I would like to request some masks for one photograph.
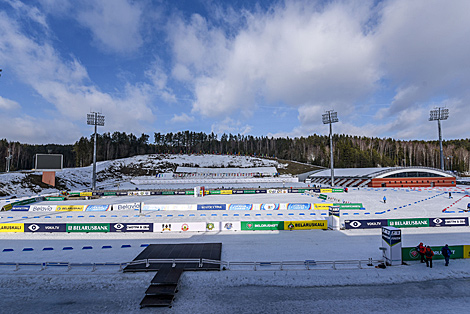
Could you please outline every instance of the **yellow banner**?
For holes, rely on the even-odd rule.
[[[320,189],[320,193],[332,193],[332,189]]]
[[[470,258],[470,245],[463,245],[463,258]]]
[[[232,190],[222,190],[221,189],[220,194],[224,194],[227,195],[232,194]]]
[[[0,232],[24,232],[24,223],[3,223],[1,224],[0,225]]]
[[[56,211],[83,211],[84,207],[84,205],[58,205],[56,209]]]
[[[92,192],[80,192],[80,196],[92,196],[93,195]]]
[[[332,204],[334,203],[318,203],[314,204],[314,210],[329,210],[329,207],[334,205]]]
[[[12,208],[12,204],[8,204],[4,206],[3,205],[3,210],[6,211],[13,209]]]
[[[309,220],[307,221],[285,221],[284,224],[284,230],[302,230],[321,229],[327,229],[328,227],[327,220]]]

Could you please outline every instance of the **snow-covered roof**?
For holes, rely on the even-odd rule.
[[[399,173],[408,172],[423,172],[433,174],[438,176],[451,177],[453,176],[439,169],[424,167],[378,167],[374,168],[342,168],[334,169],[334,177],[342,177],[375,178],[382,178],[391,175]],[[320,170],[312,174],[310,177],[331,177],[331,169],[323,169],[325,170]]]
[[[176,168],[176,173],[186,173],[209,174],[213,174],[228,173],[232,174],[253,173],[272,175],[278,172],[275,167],[261,167],[239,168],[212,168],[190,167],[184,167],[180,166]]]

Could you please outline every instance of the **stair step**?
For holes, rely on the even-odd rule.
[[[161,296],[151,295],[146,295],[141,302],[140,305],[141,308],[146,307],[170,307],[174,297],[173,295],[165,295]]]
[[[161,269],[160,269],[152,280],[151,283],[153,285],[177,284],[181,275],[184,270],[183,268],[163,268]]]
[[[176,293],[177,289],[177,285],[175,284],[170,284],[168,285],[150,285],[148,289],[146,290],[145,294],[148,295],[173,295]]]

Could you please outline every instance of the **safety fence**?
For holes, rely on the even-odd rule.
[[[380,228],[384,226],[391,226],[399,228],[420,227],[456,227],[469,226],[469,217],[458,217],[450,218],[446,217],[444,218],[416,218],[394,219],[379,219],[357,220],[345,220],[344,225],[345,229],[359,229]]]
[[[450,258],[455,259],[470,258],[470,245],[453,245],[449,247],[451,253]],[[416,247],[402,247],[402,261],[420,261],[420,255]],[[443,257],[441,249],[442,251],[443,246],[430,246],[432,251],[434,252],[433,260],[441,260],[445,258]]]
[[[121,272],[126,266],[139,265],[144,265],[148,268],[152,264],[168,264],[175,268],[179,264],[194,264],[201,268],[206,264],[219,265],[221,270],[232,271],[280,271],[319,270],[331,270],[354,269],[369,269],[374,268],[379,264],[383,263],[383,260],[374,260],[370,258],[367,260],[350,260],[328,261],[305,260],[301,261],[238,261],[234,262],[214,260],[210,259],[198,258],[196,259],[145,259],[128,262],[118,263],[114,262],[92,263],[56,262],[0,262],[0,267],[13,267],[16,272],[23,267],[35,267],[42,271],[48,269],[55,269],[59,268],[69,271],[73,268],[89,268],[93,272],[99,268],[108,267],[119,268]]]

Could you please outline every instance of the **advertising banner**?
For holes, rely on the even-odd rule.
[[[191,222],[187,223],[154,223],[154,232],[205,232],[206,230],[206,224],[208,223],[202,222]]]
[[[116,195],[119,196],[127,196],[128,194],[128,192],[123,191],[121,192],[116,192]]]
[[[272,203],[268,203],[270,204],[260,204],[260,210],[279,210],[280,206],[280,204]]]
[[[93,196],[93,192],[81,192],[80,191],[79,196],[85,196],[83,197],[89,196]]]
[[[36,212],[51,212],[56,211],[57,206],[55,205],[31,205],[29,211]]]
[[[284,230],[284,222],[282,221],[241,221],[241,230]]]
[[[361,203],[335,203],[334,206],[339,206],[341,210],[355,210],[363,208],[363,204]]]
[[[154,195],[163,195],[163,192],[161,191],[151,191],[151,193],[149,194]]]
[[[118,194],[115,192],[104,192],[103,195],[106,196],[115,196]]]
[[[316,193],[321,193],[321,189],[315,189],[317,188],[313,189],[310,189],[311,192]]]
[[[414,227],[429,227],[429,219],[427,218],[413,218],[409,219],[389,219],[388,221],[388,225],[391,226],[399,228]]]
[[[29,198],[31,199],[20,200],[22,201],[17,201],[12,203],[13,207],[15,205],[25,205],[33,203],[39,200],[36,198]]]
[[[342,188],[333,188],[332,191],[334,193],[340,193],[344,192],[344,189]]]
[[[15,205],[14,207],[13,205],[11,211],[29,211],[30,207],[29,205]]]
[[[256,194],[260,194],[267,193],[267,190],[256,190]]]
[[[86,205],[85,210],[86,211],[106,211],[110,210],[111,205]]]
[[[244,194],[256,194],[256,191],[254,190],[244,190]]]
[[[387,220],[385,219],[376,219],[372,220],[346,220],[344,221],[345,227],[345,229],[361,229],[376,228],[380,228],[384,226],[387,226]]]
[[[242,194],[245,192],[242,190],[232,190],[232,194]]]
[[[287,205],[287,209],[290,210],[310,210],[312,208],[311,203],[288,203]]]
[[[110,225],[110,232],[153,232],[153,228],[154,224],[152,223],[113,223],[111,224]]]
[[[219,195],[221,194],[220,191],[221,190],[206,190],[208,191],[210,195]]]
[[[223,231],[240,231],[241,229],[241,222],[239,221],[235,221],[231,222],[220,222],[220,230]]]
[[[232,190],[222,190],[221,189],[220,194],[225,195],[231,195],[232,194]]]
[[[419,261],[420,257],[419,253],[415,247],[403,247],[402,250],[402,255],[403,261]],[[452,259],[456,259],[465,258],[464,251],[464,245],[458,246],[448,246],[452,253],[450,257]],[[434,253],[433,260],[440,260],[444,259],[441,252],[443,245],[441,246],[430,246]]]
[[[25,223],[24,226],[24,232],[66,232],[66,224],[64,223]]]
[[[194,190],[190,190],[192,191],[185,191],[185,194],[188,195],[194,195]]]
[[[175,191],[175,195],[186,195],[186,191]]]
[[[331,193],[334,191],[331,189],[320,189],[320,193]]]
[[[198,204],[197,206],[197,210],[226,210],[226,204]]]
[[[197,205],[193,204],[165,204],[161,205],[157,204],[144,204],[142,210],[147,211],[187,211],[196,210]]]
[[[464,245],[463,248],[463,258],[470,258],[470,245]]]
[[[253,204],[227,204],[228,210],[252,210],[253,208]]]
[[[330,205],[331,206],[334,206],[334,204],[332,203],[315,203],[314,206],[314,210],[329,210]]]
[[[328,228],[328,224],[327,220],[308,220],[304,221],[285,221],[284,224],[284,230],[302,230],[321,229],[326,229]]]
[[[207,222],[206,225],[206,231],[220,231],[220,222]]]
[[[110,224],[108,223],[67,223],[66,226],[66,232],[109,232],[110,230]]]
[[[59,205],[56,207],[56,211],[83,211],[84,207],[84,205]]]
[[[22,223],[0,223],[0,232],[24,232],[24,224]]]
[[[112,205],[112,209],[113,211],[118,210],[140,210],[141,203],[139,202],[135,202],[133,203],[115,204]]]
[[[150,191],[142,191],[136,190],[138,191],[128,191],[128,196],[151,196]],[[174,193],[173,191],[172,194]],[[163,193],[165,193],[164,191]]]
[[[48,201],[61,201],[65,200],[65,197],[45,197],[45,200]]]
[[[319,197],[319,199],[326,200],[327,200],[328,196],[325,194],[320,194]]]
[[[429,218],[429,226],[432,227],[442,227],[461,226],[469,226],[468,217],[458,217],[456,218]]]

